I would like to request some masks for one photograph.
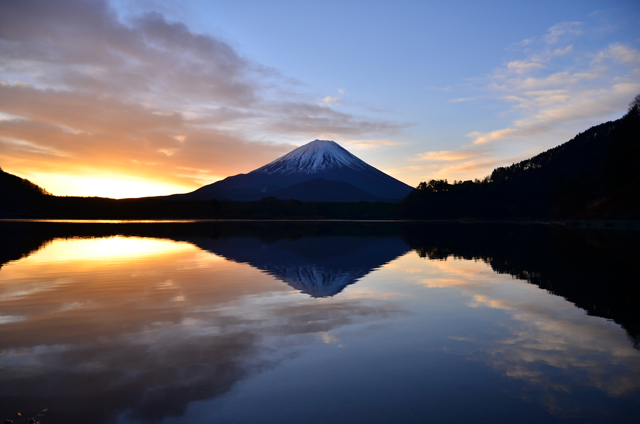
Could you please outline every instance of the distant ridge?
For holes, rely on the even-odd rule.
[[[268,196],[286,200],[290,199],[315,202],[349,202],[368,201],[399,202],[412,191],[412,187],[384,173],[361,160],[333,141],[325,140],[314,140],[263,166],[246,174],[236,175],[203,187],[188,194],[170,196],[176,200],[197,200],[224,199],[240,201],[254,201]]]

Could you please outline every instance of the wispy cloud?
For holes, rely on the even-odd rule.
[[[26,176],[48,173],[63,173],[68,175],[115,174],[150,180],[173,187],[195,188],[202,184],[203,175],[222,177],[248,171],[273,159],[292,147],[281,142],[297,138],[306,141],[330,132],[335,138],[366,139],[397,134],[405,124],[363,117],[337,110],[340,97],[327,95],[318,103],[317,95],[300,91],[301,86],[276,70],[248,60],[227,42],[214,36],[196,33],[182,23],[167,20],[161,13],[147,13],[122,21],[105,1],[60,0],[54,3],[43,0],[27,0],[3,4],[0,16],[0,148],[0,161],[4,169]],[[207,170],[192,174],[184,169]]]
[[[598,29],[579,22],[563,22],[553,26],[542,36],[529,38],[510,47],[515,57],[507,61],[483,80],[482,95],[474,98],[483,100],[494,109],[499,109],[502,117],[510,120],[511,124],[493,129],[472,131],[465,135],[471,141],[457,150],[424,152],[411,158],[425,163],[424,167],[428,172],[427,178],[479,178],[490,173],[497,166],[505,166],[567,141],[578,132],[583,131],[593,125],[621,116],[630,100],[640,92],[640,52],[633,46],[616,42],[592,51],[581,38]],[[471,98],[450,99],[453,103],[466,101]]]
[[[475,146],[469,146],[459,150],[445,151],[433,151],[421,153],[410,158],[409,161],[418,161],[424,163],[420,168],[428,172],[428,177],[425,179],[455,179],[466,180],[470,179],[481,178],[489,174],[491,170],[502,163],[506,159],[497,157],[494,150],[486,148],[478,148]]]
[[[511,126],[485,131],[474,131],[468,134],[474,145],[485,145],[495,143],[508,144],[512,147],[520,143],[526,145],[539,144],[539,151],[566,141],[568,137],[593,125],[622,112],[631,98],[640,91],[640,52],[631,46],[615,43],[596,51],[586,49],[582,44],[580,50],[573,47],[587,31],[597,31],[583,23],[575,22],[563,22],[552,26],[540,39],[530,38],[521,45],[526,47],[524,56],[507,62],[486,78],[484,90],[486,98],[493,98],[497,105],[506,105],[502,116],[512,116]],[[569,37],[574,44],[562,45]]]
[[[325,105],[330,106],[328,105],[339,103],[341,99],[339,97],[335,97],[328,95],[322,99],[322,103]]]
[[[554,25],[543,35],[542,40],[548,44],[555,44],[568,36],[573,35],[581,35],[584,23],[580,22],[561,22]]]
[[[466,102],[471,101],[476,99],[472,97],[467,97],[469,98],[458,98],[449,100],[449,102],[454,103]]]
[[[538,44],[532,41],[527,43],[528,54],[522,58],[508,62],[487,78],[484,90],[500,104],[507,105],[504,116],[513,116],[510,126],[489,131],[474,131],[468,134],[474,145],[485,145],[494,143],[523,144],[538,144],[539,151],[567,141],[567,137],[623,112],[627,104],[640,90],[640,52],[630,46],[615,43],[596,51],[589,51],[582,48],[579,53],[571,45],[549,49],[548,44],[558,44],[567,36],[579,37],[588,29],[583,23],[565,22],[552,26]]]
[[[386,173],[393,175],[398,174],[409,171],[417,171],[422,170],[425,168],[422,166],[414,165],[410,165],[412,166],[408,166],[399,168],[385,170]]]
[[[396,146],[409,145],[414,143],[408,142],[403,142],[386,139],[361,139],[357,140],[343,140],[343,144],[349,146],[349,148],[354,149],[366,150],[386,146]]]

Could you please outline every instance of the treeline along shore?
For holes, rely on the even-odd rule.
[[[61,197],[46,195],[33,195],[14,201],[4,203],[0,208],[0,218],[29,219],[95,219],[140,220],[205,219],[353,219],[392,220],[398,217],[399,203],[381,203],[359,202],[355,203],[307,202],[269,198],[251,202],[220,200],[215,199],[207,201],[173,201],[151,198],[129,199],[113,199],[94,197]]]
[[[256,201],[233,201],[222,199],[178,201],[166,198],[111,199],[94,197],[64,197],[54,196],[29,181],[0,170],[0,218],[41,219],[296,219],[412,220],[463,219],[503,220],[508,219],[531,220],[640,220],[640,95],[637,95],[623,118],[592,127],[569,141],[527,160],[505,167],[498,168],[482,180],[462,181],[432,180],[420,183],[401,203],[369,202],[307,202],[269,197]]]

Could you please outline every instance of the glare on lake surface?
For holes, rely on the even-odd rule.
[[[532,284],[545,269],[519,269],[518,279],[511,273],[497,273],[491,259],[465,258],[448,247],[412,246],[409,238],[393,234],[296,234],[292,236],[253,235],[245,230],[220,235],[214,230],[180,231],[141,230],[139,235],[84,231],[75,238],[64,235],[45,235],[0,268],[0,419],[9,419],[17,412],[30,416],[48,408],[41,422],[144,423],[304,423],[523,422],[637,422],[640,417],[640,354],[632,337],[617,321],[589,314],[573,302]]]

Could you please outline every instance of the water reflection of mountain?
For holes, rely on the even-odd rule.
[[[394,224],[294,223],[264,223],[195,223],[187,224],[171,223],[155,225],[141,224],[123,224],[119,225],[97,224],[29,223],[3,223],[7,240],[0,248],[0,264],[34,252],[51,240],[58,238],[111,236],[118,235],[163,238],[192,243],[200,248],[239,263],[246,263],[269,274],[312,297],[326,297],[338,294],[347,286],[354,283],[372,271],[406,253],[411,249],[401,238]]]
[[[246,263],[267,273],[285,282],[294,288],[313,297],[326,297],[338,294],[347,286],[354,283],[372,271],[402,255],[411,249],[400,237],[356,237],[340,236],[330,237],[324,236],[312,238],[308,237],[291,240],[280,240],[268,243],[254,237],[236,237],[232,238],[191,240],[199,247],[236,262]]]

